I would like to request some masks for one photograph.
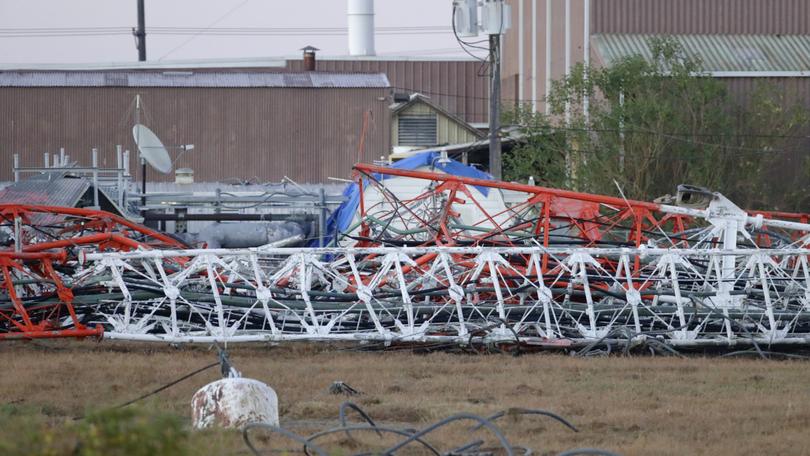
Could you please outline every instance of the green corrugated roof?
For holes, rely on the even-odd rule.
[[[669,35],[682,45],[686,53],[691,57],[698,56],[702,60],[704,69],[709,72],[787,72],[810,71],[810,35]],[[648,43],[650,38],[664,35],[638,34],[599,34],[593,36],[593,46],[603,59],[605,64],[609,65],[622,58],[638,54],[650,60],[652,56]]]

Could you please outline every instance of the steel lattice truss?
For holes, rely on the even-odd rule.
[[[101,335],[117,339],[172,342],[334,340],[394,343],[513,344],[563,347],[613,343],[685,346],[731,346],[751,344],[810,344],[810,276],[806,245],[809,228],[806,215],[743,211],[719,194],[693,190],[689,197],[705,198],[705,205],[670,205],[441,174],[358,165],[359,202],[352,225],[339,234],[336,246],[322,249],[186,250],[173,239],[103,212],[28,206],[0,206],[4,234],[12,233],[0,255],[0,338],[18,338]]]
[[[83,290],[75,284],[82,279],[80,270],[76,269],[77,252],[87,247],[96,252],[162,248],[177,248],[183,245],[169,237],[106,212],[59,207],[12,205],[0,205],[0,219],[2,223],[2,243],[7,245],[0,253],[0,339],[101,336],[104,327],[89,324],[86,320],[80,319],[75,310],[92,290]]]
[[[751,339],[766,344],[804,344],[810,341],[810,277],[805,250],[716,250],[622,249],[452,248],[280,249],[272,251],[186,250],[86,255],[89,277],[104,277],[108,297],[78,311],[89,311],[111,327],[104,337],[173,342],[331,340],[402,342],[512,343],[573,345],[608,339],[641,340],[653,338],[675,345],[722,345],[751,343]],[[723,263],[730,259],[737,265],[732,276],[724,275]],[[543,258],[550,266],[543,272]]]

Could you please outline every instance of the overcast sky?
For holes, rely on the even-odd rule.
[[[0,63],[70,63],[135,61],[137,56],[134,39],[128,30],[137,24],[137,0],[0,0]],[[232,28],[237,27],[287,27],[305,28],[346,27],[346,0],[145,0],[147,34],[150,27]],[[343,35],[253,36],[163,35],[147,35],[148,60],[170,60],[200,58],[257,57],[297,55],[301,47],[309,44],[320,48],[323,55],[348,55],[347,37]],[[376,27],[450,27],[451,0],[375,0]],[[378,55],[463,56],[451,32],[425,33],[401,35],[377,34],[376,49]],[[98,32],[98,27],[114,27],[116,34],[91,36],[34,36],[29,35],[77,33]],[[45,30],[11,30],[32,28]]]

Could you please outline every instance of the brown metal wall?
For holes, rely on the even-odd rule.
[[[475,61],[387,60],[317,60],[317,71],[342,72],[351,72],[386,73],[393,90],[399,91],[418,92],[431,97],[431,99],[451,113],[469,122],[487,122],[488,102],[488,86],[486,74],[479,74],[481,63]],[[303,60],[289,60],[288,71],[303,71]]]
[[[736,101],[745,105],[752,102],[752,95],[764,87],[768,89],[773,93],[781,97],[787,106],[794,103],[804,106],[810,112],[810,78],[793,77],[795,78],[720,78],[719,80],[725,83],[728,88],[730,94]]]
[[[762,196],[765,201],[774,201],[776,205],[769,209],[791,211],[807,211],[807,197],[808,155],[810,148],[810,126],[805,126],[802,130],[791,133],[791,137],[779,139],[778,149],[768,153],[767,161],[762,171],[769,195]],[[721,79],[727,86],[731,97],[743,105],[749,105],[753,102],[752,95],[761,89],[760,85],[767,85],[770,93],[781,97],[785,106],[794,106],[803,107],[806,112],[810,112],[810,78],[725,78]],[[798,202],[796,206],[779,205],[786,200]],[[739,152],[742,160],[747,153]],[[805,202],[803,207],[801,202]]]
[[[810,34],[810,0],[590,0],[590,34],[607,33],[704,34]],[[507,0],[512,7],[512,28],[505,34],[502,77],[509,87],[521,78],[519,70],[518,45],[519,4],[523,2],[524,80],[524,99],[531,101],[532,85],[537,84],[538,110],[544,111],[546,49],[546,4],[550,1],[552,6],[551,73],[552,81],[561,78],[565,71],[565,0]],[[584,0],[571,0],[571,63],[575,64],[584,60],[583,34],[584,30]],[[533,80],[531,70],[532,46],[532,5],[536,5],[536,37],[537,78]],[[504,102],[511,102],[514,90],[504,91]]]
[[[671,34],[810,34],[810,2],[806,0],[592,0],[592,33],[648,33]]]
[[[115,165],[114,144],[122,144],[131,151],[136,150],[131,137],[133,96],[140,92],[147,113],[141,121],[154,130],[167,146],[192,143],[196,147],[180,159],[176,166],[193,168],[196,181],[216,181],[232,178],[277,181],[286,175],[302,183],[325,182],[327,177],[349,178],[352,164],[357,161],[359,140],[365,111],[372,110],[363,162],[376,159],[390,151],[389,89],[227,88],[0,88],[0,180],[11,180],[12,154],[20,152],[23,166],[41,166],[44,152],[58,152],[60,146],[84,164],[90,165],[90,148],[100,148],[102,165],[111,167]],[[162,176],[152,170],[148,180],[171,180],[172,176]],[[136,170],[136,155],[133,151],[131,159],[132,170]]]

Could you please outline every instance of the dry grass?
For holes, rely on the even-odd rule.
[[[279,393],[281,422],[294,425],[303,432],[324,428],[336,419],[338,405],[347,398],[328,394],[330,382],[341,379],[365,394],[354,399],[378,421],[420,426],[458,412],[485,414],[512,407],[544,408],[564,415],[582,430],[576,434],[549,420],[537,417],[505,418],[500,422],[513,442],[532,447],[538,454],[552,454],[573,447],[601,447],[629,455],[736,454],[810,454],[810,389],[807,382],[810,364],[800,361],[772,361],[706,358],[618,358],[576,359],[561,355],[533,354],[516,358],[504,355],[413,354],[409,352],[339,352],[332,347],[297,345],[281,347],[248,347],[231,349],[232,362],[247,376],[269,383]],[[55,420],[121,403],[215,360],[215,352],[200,348],[174,349],[162,346],[66,341],[0,344],[0,362],[5,372],[0,378],[0,403],[21,405]],[[189,400],[198,388],[218,377],[218,369],[212,369],[165,391],[146,402],[145,407],[186,417],[190,415]],[[212,455],[245,450],[237,435],[229,433],[199,434]],[[436,437],[442,449],[471,440],[461,424]],[[352,450],[350,442],[343,442],[345,451]]]

